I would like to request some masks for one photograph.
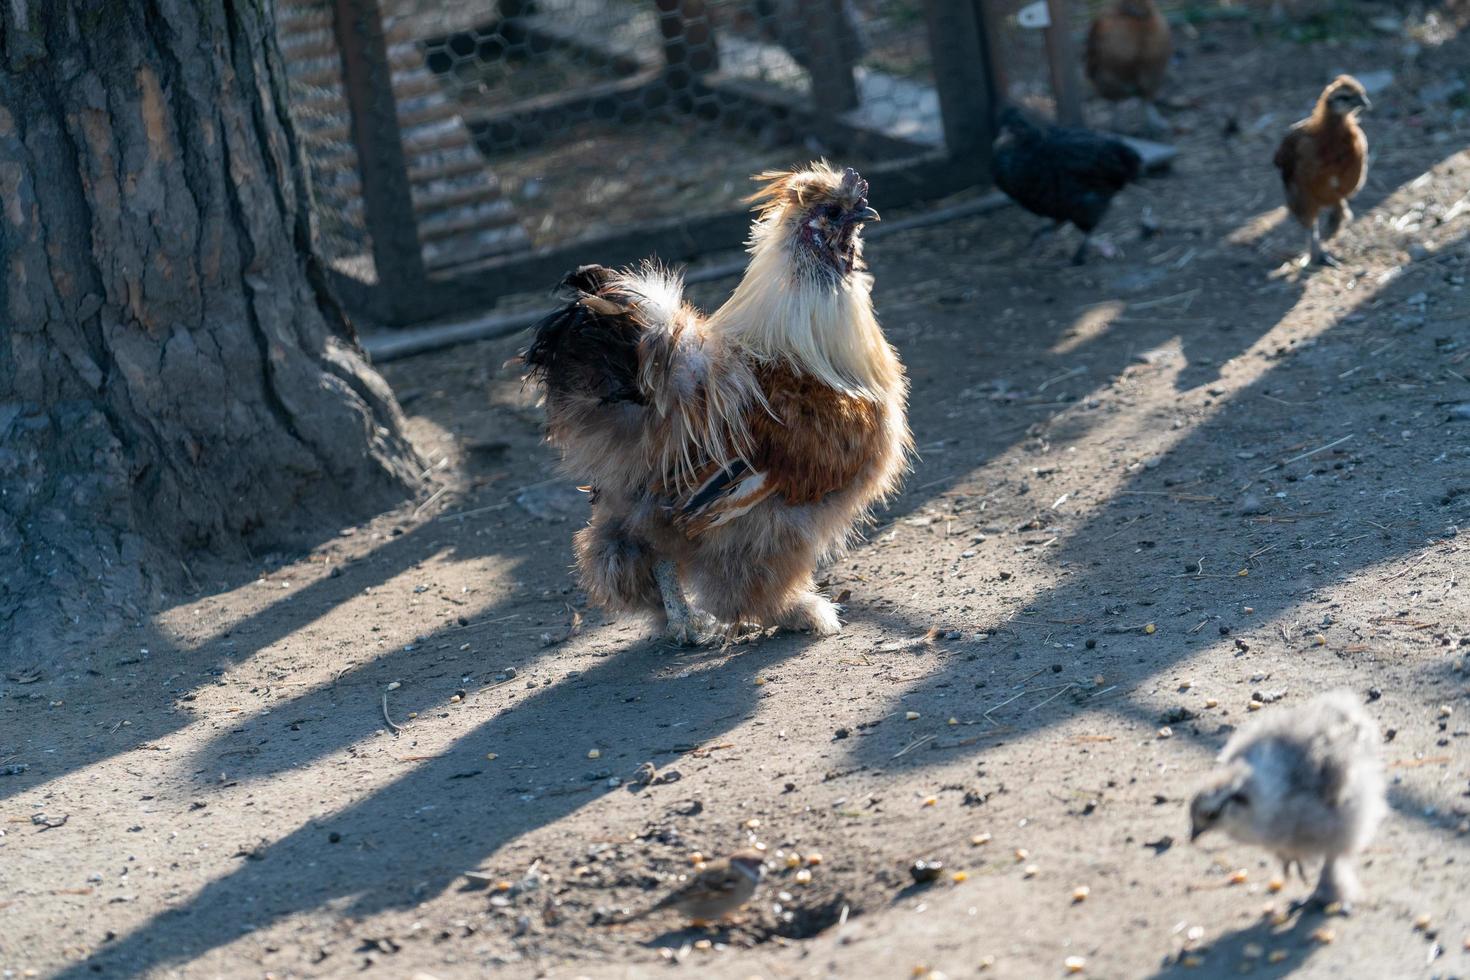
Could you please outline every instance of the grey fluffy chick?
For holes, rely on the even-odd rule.
[[[1218,758],[1219,767],[1191,802],[1191,840],[1216,827],[1241,842],[1259,845],[1277,854],[1288,874],[1294,862],[1302,876],[1302,860],[1320,858],[1325,862],[1310,904],[1348,904],[1360,895],[1352,859],[1366,847],[1387,811],[1379,728],[1350,692],[1340,690],[1321,695],[1296,711],[1277,709],[1245,726],[1230,739]]]

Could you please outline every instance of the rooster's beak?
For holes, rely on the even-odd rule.
[[[876,221],[881,221],[879,213],[869,205],[854,212],[853,213],[853,220],[861,222]]]

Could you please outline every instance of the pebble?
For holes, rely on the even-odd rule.
[[[909,869],[910,876],[916,884],[925,884],[935,881],[943,871],[944,866],[942,861],[921,859],[914,862]]]

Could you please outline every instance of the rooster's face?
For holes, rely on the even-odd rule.
[[[855,170],[848,168],[839,173],[825,164],[815,164],[807,169],[789,173],[760,175],[770,183],[754,199],[763,202],[762,209],[769,223],[768,232],[785,238],[803,266],[837,277],[848,274],[858,267],[860,254],[859,231],[864,222],[879,220],[879,214],[867,203],[868,183]]]

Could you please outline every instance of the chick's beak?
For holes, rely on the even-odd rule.
[[[1372,107],[1371,102],[1366,95],[1359,98],[1359,104],[1361,109],[1365,111],[1371,111]]]
[[[852,214],[852,220],[859,222],[875,222],[881,220],[879,213],[870,206],[864,206],[863,208],[855,210]]]

